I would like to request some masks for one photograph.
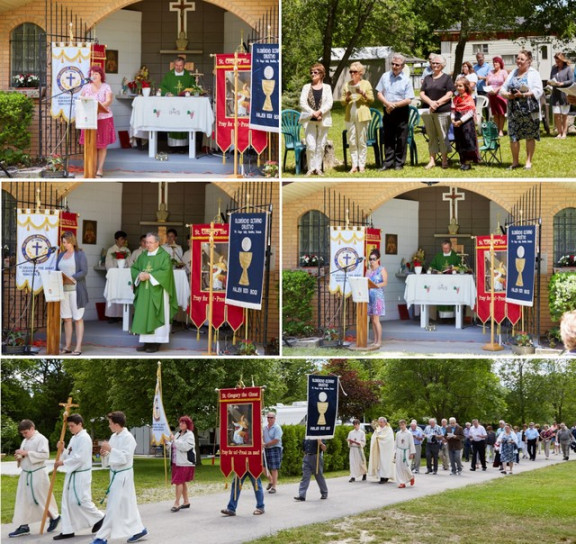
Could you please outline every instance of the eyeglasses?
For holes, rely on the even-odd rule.
[[[441,63],[439,62],[431,62],[431,65],[441,65]]]
[[[351,74],[355,74],[359,72],[356,70],[350,70],[349,73]]]
[[[267,419],[275,419],[275,417],[271,416],[267,416]]]
[[[310,71],[310,75],[316,75],[320,73],[319,71]]]
[[[392,66],[400,67],[403,65],[400,63],[391,63]]]
[[[379,260],[375,257],[370,257],[369,259],[370,261],[374,261]]]

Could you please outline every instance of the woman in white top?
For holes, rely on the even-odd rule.
[[[331,111],[333,104],[332,91],[330,85],[324,84],[325,70],[323,64],[317,63],[310,68],[311,83],[304,85],[300,99],[300,107],[302,111],[300,122],[304,125],[306,142],[308,167],[307,176],[314,174],[323,176],[323,157],[329,128],[332,124]]]
[[[171,435],[170,439],[172,450],[172,463],[171,461],[172,474],[171,483],[175,485],[175,501],[171,511],[176,512],[182,509],[186,509],[190,508],[190,504],[188,495],[187,482],[194,480],[195,464],[188,460],[188,452],[191,450],[195,451],[194,424],[189,416],[182,416],[179,420],[179,430],[175,435]]]

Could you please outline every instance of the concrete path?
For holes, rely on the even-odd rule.
[[[261,516],[252,515],[255,505],[254,494],[248,485],[242,493],[236,517],[228,518],[221,516],[220,510],[227,506],[229,491],[223,489],[222,493],[194,496],[194,487],[192,486],[191,509],[170,513],[171,501],[140,505],[140,510],[143,521],[149,532],[149,536],[141,542],[149,544],[189,544],[193,542],[209,544],[239,544],[273,534],[280,530],[344,517],[453,489],[504,478],[497,469],[491,467],[485,472],[479,471],[471,472],[467,463],[462,476],[450,476],[448,471],[440,471],[437,476],[420,474],[416,476],[416,484],[413,488],[400,489],[393,483],[382,485],[372,482],[362,482],[348,483],[348,477],[327,479],[329,494],[328,500],[321,500],[317,485],[313,481],[309,488],[306,502],[298,503],[293,500],[298,488],[297,484],[280,485],[276,495],[265,494],[266,514]],[[540,456],[535,462],[524,460],[513,469],[518,474],[563,462],[561,456],[552,455],[549,461]],[[52,542],[52,535],[38,535],[39,523],[31,525],[32,535],[21,538],[23,544]],[[87,529],[68,542],[75,544],[89,544],[92,537]],[[15,528],[11,525],[1,525],[2,542],[8,542],[8,533]]]

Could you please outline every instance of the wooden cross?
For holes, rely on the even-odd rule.
[[[458,218],[458,207],[457,203],[461,200],[461,201],[465,200],[465,193],[459,193],[457,189],[451,186],[450,192],[442,194],[442,201],[450,201],[450,220],[453,218],[457,220]]]
[[[187,33],[187,20],[186,13],[190,11],[190,12],[195,11],[195,2],[190,2],[187,0],[178,0],[169,2],[169,10],[173,12],[176,11],[178,12],[178,33],[183,32]]]

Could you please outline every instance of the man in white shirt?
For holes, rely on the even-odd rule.
[[[473,419],[469,432],[469,438],[472,448],[472,452],[471,471],[475,471],[478,457],[479,456],[483,472],[487,470],[485,457],[487,433],[484,427],[480,425],[477,419]]]

